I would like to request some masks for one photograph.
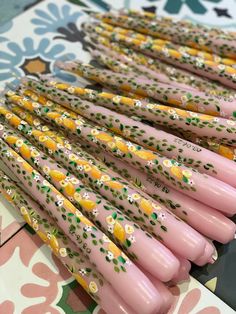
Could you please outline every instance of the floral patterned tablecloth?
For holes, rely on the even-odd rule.
[[[32,75],[36,72],[45,73],[53,72],[64,80],[75,81],[75,76],[55,71],[54,64],[56,59],[66,60],[78,57],[87,62],[91,62],[84,38],[85,34],[80,29],[80,24],[88,19],[88,14],[92,11],[105,11],[111,8],[139,8],[164,15],[169,15],[232,30],[236,30],[236,0],[115,0],[111,1],[107,0],[47,0],[41,1],[23,0],[18,2],[18,7],[11,8],[11,16],[23,11],[19,16],[0,26],[0,88],[4,88],[6,83],[14,84],[24,74]],[[73,313],[103,313],[82,290],[51,254],[49,250],[29,229],[25,228],[21,217],[0,196],[0,314]],[[205,314],[230,314],[236,312],[225,304],[221,299],[236,310],[236,273],[234,265],[236,264],[236,239],[226,246],[217,245],[218,251],[218,260],[215,264],[202,269],[194,268],[192,274],[197,280],[192,277],[190,281],[171,289],[177,299],[169,313],[174,314],[200,313]],[[0,12],[5,12],[12,4],[12,0],[7,7],[6,1],[0,1]],[[25,5],[30,5],[35,2],[39,3],[24,12]],[[204,287],[200,282],[213,291],[215,295]]]

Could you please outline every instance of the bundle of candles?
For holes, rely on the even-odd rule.
[[[15,90],[6,90],[3,98],[4,106],[0,106],[0,158],[7,167],[20,181],[18,185],[1,171],[0,176],[0,191],[19,210],[26,221],[49,246],[80,284],[107,313],[138,313],[142,314],[167,313],[174,299],[167,287],[188,279],[191,262],[199,266],[214,262],[214,247],[212,239],[226,244],[234,237],[235,225],[230,219],[236,212],[236,168],[234,163],[236,142],[236,101],[233,96],[236,83],[236,51],[234,34],[159,17],[134,10],[94,15],[100,20],[83,25],[88,40],[94,47],[92,55],[103,67],[96,68],[78,61],[57,62],[58,67],[98,83],[107,88],[104,92],[71,85],[44,75],[35,80],[25,76]]]

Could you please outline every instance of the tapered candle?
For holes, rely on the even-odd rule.
[[[19,211],[26,222],[48,246],[66,268],[83,288],[107,313],[124,314],[131,314],[135,312],[128,306],[124,302],[119,295],[96,269],[85,257],[75,245],[46,213],[42,208],[19,187],[0,170],[0,190],[3,196]],[[166,295],[162,285],[158,285],[159,289],[161,290],[162,298]],[[104,241],[110,242],[109,238],[104,237]],[[166,303],[165,298],[162,306],[163,307]],[[154,285],[156,288],[156,281]]]
[[[38,201],[57,222],[59,227],[62,228],[66,235],[80,247],[88,259],[95,264],[98,270],[108,279],[113,282],[114,288],[133,309],[139,313],[153,313],[161,302],[160,296],[156,290],[150,282],[119,248],[113,244],[104,242],[104,234],[98,229],[77,209],[59,192],[13,150],[0,138],[0,155],[2,160],[8,167],[20,180],[26,189],[30,186],[31,195]],[[129,293],[124,289],[130,286]],[[115,259],[117,261],[116,265],[112,263]]]

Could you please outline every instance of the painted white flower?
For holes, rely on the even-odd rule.
[[[8,157],[12,157],[12,153],[9,151],[8,151],[4,154]]]
[[[191,179],[188,181],[189,185],[193,186],[194,185],[194,181]]]
[[[37,165],[39,165],[39,158],[35,158],[34,160],[34,164]]]
[[[66,155],[69,155],[70,155],[71,151],[66,149],[65,151],[64,151]],[[70,156],[68,156],[68,157],[69,157]]]
[[[13,115],[11,113],[7,113],[6,115],[6,119],[11,119]]]
[[[58,200],[60,201],[56,201],[58,202],[56,203],[58,207],[59,207],[63,206],[64,202],[63,200]]]
[[[107,256],[107,257],[109,260],[113,260],[114,258],[114,254],[112,252],[108,251]]]
[[[135,243],[136,241],[135,237],[132,235],[127,239],[132,243]]]
[[[126,224],[125,227],[125,232],[128,234],[132,234],[134,231],[134,227],[131,225]]]
[[[11,195],[12,191],[11,189],[7,189],[7,191],[6,191],[8,195]]]
[[[73,94],[75,92],[75,88],[72,86],[71,86],[66,90],[70,93]]]
[[[64,180],[66,181],[64,182],[68,182],[67,183],[71,181],[71,179],[68,175]]]
[[[91,132],[92,135],[95,136],[93,135],[98,135],[99,133],[100,132],[96,129],[92,129]]]
[[[83,196],[83,198],[88,199],[89,199],[89,194],[88,193],[84,193]]]
[[[0,130],[3,130],[4,128],[2,124],[0,124]]]
[[[84,269],[80,269],[79,272],[82,276],[85,276],[87,273],[88,272]]]
[[[121,100],[121,96],[116,96],[112,98],[112,101],[117,104],[119,104]]]
[[[92,213],[93,215],[93,216],[97,217],[99,213],[97,208],[93,209]]]
[[[103,241],[107,243],[110,243],[111,241],[104,233],[103,235]]]
[[[50,187],[51,185],[47,180],[43,180],[43,185],[46,186]]]
[[[17,161],[20,162],[24,162],[24,159],[20,157],[17,157]]]
[[[21,139],[17,140],[15,144],[16,144],[17,147],[21,147],[23,144],[23,140],[19,140]]]
[[[159,219],[163,221],[163,219],[164,221],[166,217],[165,213],[159,213],[158,216]]]
[[[150,160],[147,162],[148,167],[149,165],[151,168],[154,164],[154,162]]]
[[[66,257],[67,256],[67,252],[66,248],[60,248],[59,251],[60,256],[62,257]]]
[[[84,227],[84,230],[87,232],[91,232],[92,231],[92,227],[91,226],[88,226]]]
[[[113,233],[114,231],[114,225],[108,225],[108,232]]]
[[[236,122],[232,120],[227,119],[226,121],[228,125],[233,126],[234,126]]]
[[[7,135],[8,136],[6,132],[4,132],[2,136],[3,139],[6,139]]]
[[[40,125],[40,121],[38,119],[34,119],[33,123],[36,127]]]
[[[164,166],[168,168],[172,167],[172,164],[170,160],[164,160],[163,162]]]
[[[42,110],[38,109],[37,108],[36,113],[38,116],[41,116],[41,111]]]
[[[168,112],[171,114],[175,114],[177,112],[173,109],[169,109]]]
[[[132,195],[128,195],[128,197],[127,198],[130,203],[134,203],[132,202],[134,201]]]
[[[162,47],[162,52],[167,58],[169,55],[169,49],[165,47],[163,49]]]
[[[100,187],[104,186],[103,185],[103,182],[101,180],[97,180],[96,184]]]
[[[132,197],[133,200],[138,200],[142,197],[138,194],[136,193],[133,193],[131,197]]]
[[[218,68],[220,71],[224,71],[226,67],[224,64],[220,64],[219,63]]]
[[[219,118],[216,117],[212,120],[215,122],[219,122]]]
[[[98,289],[97,284],[93,281],[92,280],[89,284],[89,290],[93,293],[97,293]]]
[[[202,68],[204,65],[204,60],[201,58],[196,58],[196,66],[200,68]]]
[[[39,230],[39,226],[37,222],[34,222],[32,225],[33,229],[37,232]]]
[[[35,173],[34,179],[35,181],[39,181],[40,179],[40,177],[38,173],[36,175]]]
[[[57,144],[57,148],[61,149],[65,148],[64,147],[62,144],[58,143]]]
[[[172,118],[178,120],[179,119],[179,115],[177,114],[173,114]]]
[[[61,195],[57,195],[56,197],[58,201],[63,200],[64,200],[64,197]]]
[[[102,175],[100,179],[103,183],[104,182],[111,180],[110,176],[106,175]]]
[[[135,107],[142,107],[142,102],[139,100],[135,100]]]
[[[80,165],[78,167],[77,165],[77,170],[82,171],[83,171],[83,167],[84,166]]]
[[[74,177],[73,177],[70,179],[71,183],[77,185],[75,184],[80,184],[80,180]]]
[[[190,116],[193,117],[198,117],[198,113],[193,112],[189,112]]]
[[[145,106],[149,109],[152,109],[156,106],[153,104],[149,103]]]
[[[92,142],[97,143],[98,141],[94,136],[92,139]]]
[[[234,81],[236,80],[236,74],[234,72],[231,76]]]

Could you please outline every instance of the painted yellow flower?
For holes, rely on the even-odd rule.
[[[53,104],[53,102],[49,100],[46,102],[47,107],[48,106],[52,106]]]
[[[163,162],[164,166],[170,168],[172,165],[171,161],[169,160],[164,160]]]
[[[115,221],[113,233],[116,238],[122,243],[125,241],[126,236],[125,231],[122,225],[117,221]]]
[[[47,137],[45,136],[39,136],[39,141],[41,142],[45,142],[47,139]]]
[[[84,165],[84,171],[88,172],[92,169],[90,165],[86,164],[88,165]]]
[[[78,158],[78,156],[74,154],[70,154],[69,157],[70,160],[72,161],[76,161]]]
[[[77,119],[76,121],[75,119],[75,124],[79,126],[83,125],[84,121],[81,119]]]
[[[125,227],[125,231],[127,234],[131,234],[135,231],[134,230],[133,226],[126,224]]]
[[[153,201],[152,206],[155,210],[161,210],[162,209],[161,206],[156,203],[155,204]]]
[[[73,184],[78,184],[81,182],[76,178],[74,177],[70,179],[70,182]]]
[[[71,145],[67,143],[66,142],[65,147],[70,150],[71,150]]]
[[[27,215],[28,213],[26,207],[22,206],[21,208],[20,206],[20,211],[22,215]]]
[[[16,144],[17,147],[21,147],[23,144],[23,140],[19,140],[21,139],[17,140],[15,144]]]
[[[104,182],[107,181],[111,180],[109,179],[111,178],[107,175],[102,175],[100,180]]]
[[[75,92],[75,88],[71,86],[68,88],[67,89],[68,92],[73,94]]]
[[[75,201],[79,202],[82,198],[80,194],[77,192],[75,192],[73,198],[74,196]]]
[[[32,94],[31,97],[34,101],[38,101],[38,96],[34,94]]]
[[[49,131],[49,128],[47,126],[43,126],[42,129],[43,132],[45,132]]]
[[[92,129],[91,132],[92,135],[94,136],[99,134],[99,131],[96,129]]]
[[[18,157],[17,160],[19,162],[24,162],[24,159],[20,157]]]
[[[140,195],[136,193],[133,193],[135,194],[131,194],[133,195],[131,196],[133,200],[137,200],[140,199]]]
[[[97,293],[98,289],[97,284],[93,281],[92,280],[89,284],[89,290],[93,293]]]
[[[129,151],[134,152],[137,150],[135,146],[136,145],[131,145],[133,146],[129,146],[128,149]]]
[[[45,166],[43,167],[43,171],[45,174],[49,174],[50,170],[51,169],[47,166]]]
[[[110,225],[114,225],[115,223],[115,221],[111,215],[106,217],[106,222]]]
[[[112,149],[114,149],[116,146],[114,142],[108,142],[108,146]]]
[[[66,257],[67,256],[67,252],[66,248],[60,248],[59,253],[61,257]]]
[[[185,177],[190,178],[192,176],[192,172],[188,170],[183,170],[182,173]]]
[[[62,187],[66,187],[68,184],[69,183],[64,180],[62,180],[60,181],[59,182]]]
[[[31,156],[34,158],[38,157],[40,154],[37,150],[33,149],[31,152]]]
[[[170,170],[172,174],[178,178],[180,181],[182,179],[183,175],[181,170],[178,166],[174,166],[170,168],[172,169]]]

